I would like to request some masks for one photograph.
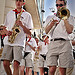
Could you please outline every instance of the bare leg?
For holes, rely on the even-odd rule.
[[[55,75],[60,75],[59,72],[59,67],[57,67],[56,70]]]
[[[26,75],[29,75],[29,69],[31,68],[27,67],[26,68]]]
[[[32,75],[32,68],[30,68],[29,71],[29,75]]]
[[[21,66],[19,67],[20,73],[20,75],[24,75],[24,72],[25,66]]]
[[[10,68],[10,61],[6,60],[3,61],[4,68],[7,74],[8,75],[12,75],[12,72]]]
[[[13,75],[19,75],[19,62],[18,61],[14,61],[14,70]]]
[[[66,68],[59,68],[60,75],[66,75]]]
[[[40,69],[40,75],[44,75],[44,68],[42,66]]]
[[[34,72],[34,75],[37,75],[37,72]]]
[[[49,75],[54,75],[56,70],[56,66],[50,66],[49,69]]]

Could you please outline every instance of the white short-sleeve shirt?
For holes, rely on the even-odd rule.
[[[64,21],[62,20],[60,21],[60,19],[57,17],[55,15],[49,16],[47,17],[47,19],[46,19],[46,23],[45,23],[47,25],[47,24],[50,25],[51,22],[49,23],[49,21],[51,21],[52,19],[60,21],[59,23],[54,30],[53,32],[52,38],[64,38],[64,39],[68,39],[68,33],[66,32],[66,28],[65,28]],[[74,17],[73,16],[71,16],[68,18],[69,24],[74,25]],[[50,35],[52,34],[50,33]],[[49,23],[49,24],[48,23]]]
[[[8,43],[8,37],[7,35],[4,39],[4,45],[18,46],[23,46],[24,48],[25,44],[25,37],[26,37],[22,27],[20,25],[19,29],[20,27],[21,31],[17,36],[15,39],[14,43],[12,45],[9,41]],[[16,16],[14,11],[12,10],[13,11],[9,11],[6,17],[5,21],[5,25],[7,28],[7,30],[12,31],[12,27],[14,26],[16,20]],[[21,16],[20,20],[24,26],[25,26],[29,29],[32,29],[33,27],[33,23],[32,19],[31,14],[25,11],[25,12],[22,13]],[[18,13],[17,16],[19,15]]]
[[[40,42],[39,45],[41,47],[40,54],[46,54],[48,51],[48,44],[45,45],[45,42]]]
[[[32,46],[36,48],[37,46],[36,42],[34,38],[31,38],[31,39],[28,43]],[[28,45],[26,45],[25,50],[25,52],[32,52],[32,50],[30,46]],[[29,40],[29,39],[30,38],[26,39]]]

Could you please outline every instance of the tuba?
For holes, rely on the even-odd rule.
[[[15,23],[14,26],[12,29],[12,33],[9,37],[8,35],[8,42],[13,43],[14,43],[14,41],[16,37],[21,31],[19,27],[19,25],[18,27]],[[20,13],[20,15],[19,13],[17,20],[16,18],[16,22],[18,19],[19,21],[22,13],[22,9]]]

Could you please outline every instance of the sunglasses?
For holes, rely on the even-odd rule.
[[[60,6],[61,7],[65,5],[63,4],[56,4],[56,7]]]
[[[58,0],[60,1],[66,1],[64,0]],[[56,1],[57,1],[57,0],[56,0]]]

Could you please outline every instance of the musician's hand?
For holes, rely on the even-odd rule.
[[[12,33],[12,31],[8,31],[8,35],[9,37]]]
[[[52,26],[60,24],[59,23],[59,21],[57,20],[53,20],[51,23]]]
[[[23,26],[21,21],[19,20],[17,20],[16,23],[17,26],[21,26],[22,27]]]
[[[39,51],[40,47],[40,46],[38,46],[37,48]]]
[[[38,55],[39,54],[39,50],[38,49],[35,51],[35,55]]]
[[[7,35],[8,33],[8,32],[5,26],[0,26],[0,35]]]
[[[26,42],[26,46],[27,45],[30,43]]]

